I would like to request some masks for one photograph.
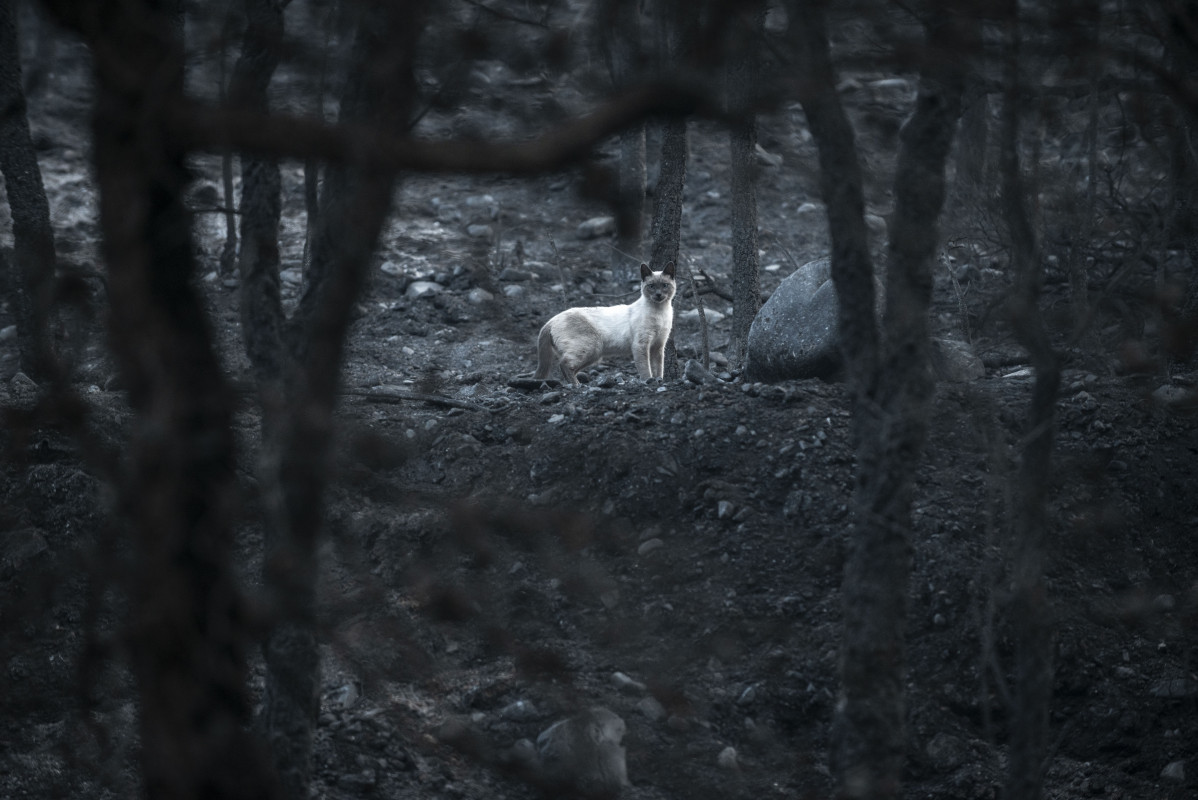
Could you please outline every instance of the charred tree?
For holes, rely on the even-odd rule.
[[[39,383],[50,375],[50,351],[46,321],[54,279],[55,251],[48,204],[27,118],[25,96],[22,85],[16,3],[12,0],[0,0],[0,170],[3,174],[13,222],[14,249],[9,275],[1,275],[15,306],[21,370]]]
[[[756,191],[754,183],[756,168],[757,124],[755,111],[746,106],[730,125],[733,308],[732,335],[736,364],[744,365],[749,329],[760,306],[760,272],[759,268]],[[737,39],[734,43],[728,69],[727,85],[729,97],[748,98],[752,96],[759,74],[757,50],[764,26],[766,8],[764,3],[757,3],[738,18]]]
[[[646,148],[645,123],[640,121],[625,128],[619,135],[619,159],[617,189],[617,230],[616,245],[611,255],[611,268],[618,278],[629,281],[638,280],[642,246],[646,175]],[[602,6],[600,17],[596,21],[600,47],[606,60],[613,87],[618,91],[627,87],[635,77],[642,48],[640,13],[636,1],[615,0]]]
[[[651,228],[650,265],[655,270],[662,270],[666,264],[678,261],[682,221],[682,213],[688,160],[687,119],[680,116],[671,116],[662,122],[658,180],[655,186]],[[687,58],[687,45],[694,34],[692,28],[695,23],[666,1],[659,10],[657,45],[662,58],[675,61]],[[666,347],[664,371],[664,380],[675,380],[681,375],[672,331]]]
[[[238,264],[241,275],[241,302],[242,330],[246,348],[260,391],[278,393],[283,366],[282,335],[284,318],[280,298],[280,257],[278,240],[281,209],[281,181],[277,158],[245,153],[241,158],[240,241]],[[284,29],[283,0],[246,0],[244,10],[246,23],[243,46],[232,76],[227,100],[234,106],[265,113],[267,109],[267,90],[279,61]],[[281,398],[263,396],[264,420]]]
[[[365,284],[371,257],[390,208],[396,173],[354,163],[328,167],[307,277],[299,308],[285,325],[282,385],[287,399],[264,442],[266,533],[265,581],[273,595],[276,618],[263,646],[268,674],[262,721],[284,783],[291,791],[306,793],[313,734],[318,710],[319,660],[315,635],[316,550],[323,521],[333,423],[345,343],[354,306]],[[413,1],[361,9],[354,51],[358,55],[341,97],[341,122],[371,125],[400,134],[406,132],[416,95],[413,64],[426,3]],[[275,386],[268,354],[275,346],[273,325],[282,322],[277,303],[277,172],[271,170],[272,182],[264,182],[262,222],[270,224],[243,234],[243,248],[255,246],[242,260],[266,256],[276,264],[256,279],[260,315],[248,323],[258,329],[246,338],[263,346],[256,366],[266,386]],[[281,8],[267,0],[258,0],[268,35],[261,43],[277,50]],[[264,393],[264,411],[283,399]],[[267,261],[256,267],[261,274]]]
[[[51,7],[91,45],[95,67],[94,155],[110,302],[111,347],[135,415],[117,500],[130,528],[134,558],[128,586],[131,618],[125,633],[128,657],[137,686],[140,729],[140,766],[148,798],[274,797],[278,791],[256,741],[246,727],[250,712],[246,689],[247,620],[231,564],[233,517],[237,491],[232,430],[234,397],[215,356],[211,332],[195,285],[191,219],[182,199],[189,179],[185,153],[170,134],[169,110],[184,98],[180,8],[176,3],[130,2],[108,9],[104,15],[88,14],[82,5],[64,2]]]
[[[922,451],[932,382],[928,364],[928,312],[932,287],[931,265],[938,240],[937,222],[945,195],[944,171],[959,115],[964,84],[961,69],[963,30],[953,14],[938,15],[928,28],[915,111],[902,128],[895,180],[895,209],[888,252],[883,336],[878,335],[871,259],[867,246],[860,165],[852,128],[836,95],[823,4],[817,1],[794,4],[802,79],[800,99],[819,150],[822,187],[833,245],[832,271],[839,302],[839,327],[853,401],[854,431],[858,462],[853,499],[853,524],[842,586],[844,627],[841,652],[841,693],[834,721],[832,749],[833,773],[841,797],[899,797],[905,746],[905,642],[906,600],[910,570],[911,480]]]
[[[1053,677],[1052,648],[1053,627],[1043,571],[1044,549],[1047,524],[1047,492],[1051,479],[1051,460],[1055,431],[1055,407],[1060,385],[1060,362],[1049,341],[1039,305],[1043,274],[1040,247],[1029,209],[1019,154],[1020,109],[1025,100],[1020,65],[1022,53],[1018,4],[1012,1],[1008,7],[1003,99],[999,135],[999,164],[1001,180],[1001,205],[1009,243],[1015,288],[1010,302],[1014,332],[1029,355],[1036,375],[1023,436],[1022,456],[1016,480],[1017,511],[1013,520],[1011,564],[1012,574],[1012,614],[1015,643],[1014,685],[1011,692],[1010,749],[1004,797],[1008,800],[1034,800],[1042,794],[1049,729],[1049,714]]]

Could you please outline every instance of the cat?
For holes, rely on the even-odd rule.
[[[676,292],[675,265],[670,261],[662,271],[654,271],[646,264],[641,265],[641,296],[631,304],[606,307],[579,307],[567,309],[551,318],[541,329],[538,340],[538,365],[534,379],[546,379],[555,363],[559,363],[565,382],[578,387],[577,372],[607,357],[631,356],[641,379],[662,378],[664,374],[664,351],[673,323],[672,301]]]

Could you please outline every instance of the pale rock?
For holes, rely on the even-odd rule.
[[[643,697],[636,705],[637,710],[645,716],[650,721],[656,723],[666,718],[667,714],[665,707],[659,701],[652,697]]]
[[[834,285],[831,279],[831,260],[823,257],[804,265],[785,278],[755,316],[748,335],[745,377],[750,380],[772,382],[789,379],[826,378],[835,373],[840,364],[838,325],[838,302]]]
[[[647,689],[646,685],[634,679],[622,672],[616,671],[612,676],[612,683],[621,691],[628,694],[643,694]]]
[[[467,298],[469,302],[477,305],[481,305],[489,302],[494,299],[494,294],[480,287],[473,287],[468,293]]]
[[[616,797],[628,784],[625,749],[620,745],[627,728],[624,720],[606,708],[594,707],[557,722],[542,732],[536,741],[542,780],[555,791],[555,796]]]
[[[675,322],[697,327],[700,325],[700,313],[698,309],[689,309],[674,315]],[[726,317],[723,313],[712,309],[706,309],[703,313],[706,319],[708,325],[713,325],[718,323]]]
[[[717,764],[720,768],[732,771],[739,770],[738,754],[735,748],[731,746],[727,746],[721,750],[717,757]]]
[[[591,239],[610,235],[614,233],[616,229],[615,218],[612,216],[601,216],[588,219],[579,225],[576,231],[577,238],[582,239]]]
[[[662,539],[655,537],[642,543],[638,548],[638,555],[643,556],[647,555],[664,546],[664,543]]]
[[[1152,394],[1153,401],[1159,405],[1168,408],[1174,408],[1190,407],[1198,405],[1198,392],[1180,386],[1166,385],[1158,388]]]
[[[493,234],[493,230],[491,226],[486,224],[477,224],[469,224],[466,229],[467,235],[472,238],[491,238]]]
[[[501,718],[514,721],[523,721],[533,719],[539,716],[539,712],[531,701],[523,700],[516,700],[500,710],[499,715]]]
[[[1177,783],[1184,783],[1186,778],[1185,765],[1184,761],[1179,760],[1171,762],[1164,767],[1160,774],[1162,779]]]
[[[414,281],[408,285],[405,291],[405,296],[410,299],[416,299],[437,294],[443,291],[443,287],[438,283],[431,281],[419,281]]]

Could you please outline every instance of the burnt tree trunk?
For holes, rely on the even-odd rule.
[[[655,270],[662,270],[668,262],[677,262],[679,255],[682,209],[688,156],[687,135],[687,121],[683,118],[670,118],[663,123],[659,175],[654,195],[650,265]],[[681,374],[672,330],[666,346],[663,379],[676,380]]]
[[[1008,800],[1034,800],[1041,797],[1049,731],[1049,710],[1053,678],[1052,649],[1053,628],[1043,573],[1047,493],[1051,477],[1051,459],[1055,430],[1055,406],[1060,384],[1060,362],[1051,346],[1038,303],[1043,279],[1039,242],[1030,215],[1018,150],[1020,107],[1026,101],[1020,69],[1021,42],[1018,6],[1013,2],[1009,5],[1007,53],[1004,62],[1004,93],[1000,127],[999,158],[1001,182],[1001,205],[1009,239],[1015,284],[1011,307],[1015,334],[1029,354],[1036,376],[1023,439],[1022,457],[1016,481],[1017,512],[1012,521],[1012,615],[1015,638],[1015,657],[1008,768],[1004,797]]]
[[[241,306],[242,330],[248,356],[261,392],[276,393],[283,371],[282,333],[284,318],[280,297],[280,256],[278,240],[281,209],[281,180],[277,158],[243,153],[241,158],[242,180],[240,206],[241,245],[238,260],[241,277]],[[281,0],[245,0],[246,26],[242,50],[234,69],[228,96],[231,104],[251,110],[267,112],[267,90],[278,63],[284,30],[283,7]],[[264,421],[281,398],[264,398]]]
[[[355,304],[365,284],[372,254],[390,209],[396,175],[385,170],[352,164],[327,168],[304,293],[299,307],[285,329],[286,360],[283,378],[287,403],[264,446],[268,479],[263,503],[267,507],[265,581],[272,593],[277,616],[263,646],[268,673],[263,722],[286,787],[306,793],[313,732],[318,711],[319,665],[315,634],[317,546],[323,522],[332,438],[332,422],[340,381],[345,341]],[[413,61],[426,4],[420,0],[362,8],[354,50],[357,55],[341,99],[341,122],[371,124],[400,133],[406,132],[415,96]],[[277,320],[271,298],[269,320]],[[270,251],[272,240],[258,245]]]
[[[730,126],[733,308],[732,337],[736,364],[744,366],[749,329],[760,306],[760,273],[759,269],[756,192],[754,181],[756,172],[755,153],[757,142],[757,123],[755,111],[745,107]],[[727,88],[729,97],[749,98],[752,94],[759,74],[757,52],[764,29],[765,5],[761,3],[750,9],[740,21],[739,37],[728,68]]]
[[[937,226],[945,194],[945,167],[959,115],[964,84],[960,67],[964,34],[952,16],[930,26],[915,112],[902,128],[895,180],[895,209],[888,252],[883,337],[878,336],[871,260],[866,242],[861,174],[851,126],[836,95],[822,3],[799,2],[794,6],[802,74],[801,100],[819,150],[822,190],[827,207],[833,248],[832,270],[839,301],[839,326],[854,405],[854,431],[858,462],[853,502],[853,526],[842,585],[844,625],[841,652],[841,694],[833,723],[832,766],[840,797],[899,797],[905,747],[905,628],[910,556],[912,478],[923,446],[932,381],[928,364],[928,310],[931,298],[933,257],[939,240]]]
[[[129,577],[130,619],[126,637],[130,664],[137,685],[140,720],[140,766],[148,798],[258,798],[278,796],[269,768],[247,726],[250,711],[246,690],[246,618],[230,561],[237,489],[232,428],[234,398],[214,353],[211,331],[195,286],[191,219],[182,199],[189,179],[184,153],[169,133],[169,110],[183,99],[183,61],[177,3],[129,2],[111,7],[102,16],[79,12],[86,6],[65,2],[51,7],[91,45],[97,75],[93,140],[104,256],[107,263],[112,350],[135,414],[126,464],[117,496],[133,537],[134,565]]]
[[[646,176],[646,138],[645,123],[641,121],[624,129],[619,135],[619,159],[617,189],[617,229],[616,244],[610,259],[611,268],[620,281],[638,280],[643,234]],[[635,77],[637,64],[642,48],[640,17],[636,2],[618,0],[603,7],[601,19],[596,20],[600,47],[606,60],[613,87],[618,91],[627,87]]]
[[[268,564],[286,550],[291,536],[280,467],[287,408],[285,379],[290,367],[282,338],[285,322],[280,295],[280,259],[278,239],[281,209],[281,178],[276,158],[248,153],[241,156],[242,184],[240,208],[241,244],[238,260],[241,276],[241,314],[244,345],[256,380],[261,410],[262,443],[259,468],[262,490],[264,540]],[[287,796],[304,797],[308,792],[313,731],[318,708],[318,657],[307,606],[312,592],[301,585],[279,586],[272,583],[274,573],[268,570],[265,581],[280,606],[264,648],[267,671],[266,688],[260,721],[276,772]],[[277,0],[244,0],[245,26],[243,45],[229,86],[228,103],[246,110],[267,112],[267,89],[279,61],[284,31],[283,4]]]
[[[54,277],[55,251],[48,203],[28,124],[25,95],[22,86],[16,3],[12,0],[0,0],[0,171],[4,176],[13,223],[14,250],[8,275],[0,275],[15,305],[18,345],[21,369],[30,377],[39,382],[50,376],[50,352],[46,321]]]

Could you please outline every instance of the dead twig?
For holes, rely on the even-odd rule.
[[[440,395],[416,392],[389,385],[380,385],[364,389],[351,388],[340,391],[343,396],[361,397],[372,402],[392,403],[407,402],[423,402],[428,404],[479,412],[490,412],[490,410],[481,405]]]

